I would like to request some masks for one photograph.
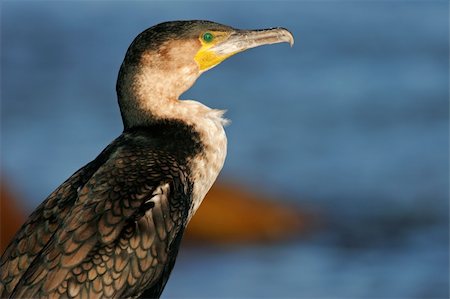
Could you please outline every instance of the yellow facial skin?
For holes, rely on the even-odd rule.
[[[195,56],[194,58],[197,63],[201,72],[205,71],[215,66],[234,54],[236,53],[233,53],[225,55],[220,55],[210,49],[213,47],[227,40],[231,33],[227,32],[213,31],[209,31],[207,32],[213,35],[213,39],[209,42],[205,41],[203,37],[206,32],[202,33],[199,37],[202,46]]]

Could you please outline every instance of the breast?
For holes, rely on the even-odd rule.
[[[196,101],[190,100],[175,100],[165,102],[164,109],[156,109],[157,115],[151,116],[158,119],[167,126],[168,122],[180,124],[173,130],[174,134],[170,140],[171,150],[177,152],[181,152],[189,170],[189,174],[190,178],[193,183],[192,204],[189,213],[189,219],[191,218],[200,205],[203,199],[215,181],[224,164],[227,148],[227,140],[224,128],[228,121],[222,117],[225,111],[210,108]],[[186,148],[194,149],[186,151]],[[169,140],[161,136],[165,140]]]
[[[188,164],[191,171],[191,175],[194,183],[193,188],[193,200],[191,209],[189,215],[189,219],[193,216],[218,176],[224,164],[227,151],[227,139],[223,125],[227,122],[222,117],[223,111],[211,110],[211,114],[206,117],[201,121],[194,124],[194,128],[199,134],[202,145],[202,150],[188,161]]]

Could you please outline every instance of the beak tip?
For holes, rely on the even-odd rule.
[[[284,28],[280,28],[282,29],[284,34],[287,38],[290,46],[291,48],[293,47],[295,40],[294,42],[294,37],[292,33],[288,30]]]

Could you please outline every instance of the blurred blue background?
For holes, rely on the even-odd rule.
[[[163,298],[448,298],[449,124],[448,85],[449,50],[448,1],[318,1],[216,2],[200,1],[104,2],[8,1],[1,4],[1,153],[2,172],[23,193],[30,211],[74,171],[92,159],[121,132],[122,126],[115,93],[115,79],[127,47],[139,32],[161,21],[177,19],[207,19],[241,28],[287,27],[293,32],[297,42],[291,50],[286,44],[259,48],[238,55],[203,75],[182,98],[200,100],[210,107],[226,109],[232,123],[227,129],[229,152],[222,176],[244,183],[261,192],[283,195],[326,216],[324,230],[309,239],[286,244],[223,248],[186,248],[181,254]]]

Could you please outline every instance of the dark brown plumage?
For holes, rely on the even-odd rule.
[[[1,297],[53,297],[63,295],[86,298],[107,297],[134,297],[149,287],[148,294],[152,297],[158,297],[167,281],[168,275],[173,265],[184,228],[191,199],[192,184],[189,180],[189,172],[186,168],[186,158],[199,150],[194,146],[184,150],[185,156],[173,142],[175,135],[181,143],[196,144],[188,127],[182,128],[180,123],[167,123],[162,131],[160,126],[137,129],[126,132],[105,149],[95,160],[78,171],[55,191],[32,215],[3,255],[1,279],[3,286]],[[167,194],[159,206],[149,201],[154,195],[155,191]],[[159,187],[167,184],[167,190]],[[148,218],[141,217],[147,212]]]

